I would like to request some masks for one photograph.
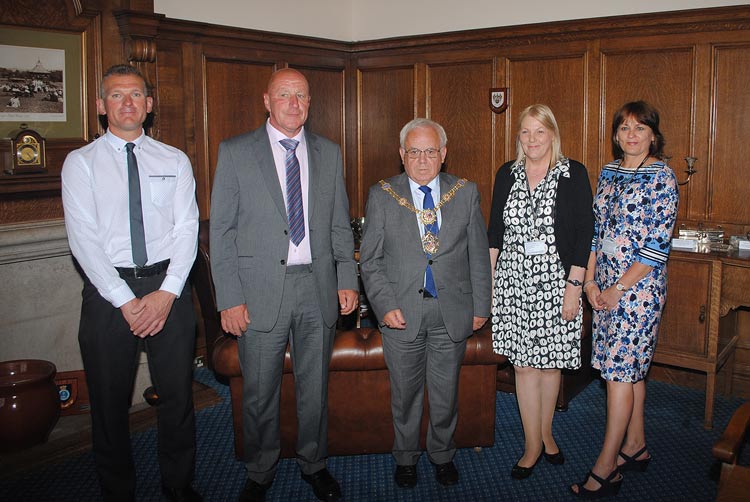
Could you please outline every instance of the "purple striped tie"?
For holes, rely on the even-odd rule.
[[[286,149],[286,156],[285,160],[286,170],[287,206],[289,230],[291,242],[297,247],[303,239],[305,235],[304,212],[302,198],[302,192],[300,178],[300,166],[295,151],[299,143],[298,141],[291,139],[285,139],[280,141],[281,145]]]

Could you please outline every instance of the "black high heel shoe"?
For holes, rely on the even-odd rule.
[[[525,467],[519,466],[517,462],[512,468],[511,473],[511,477],[514,479],[520,480],[528,478],[533,472],[534,468],[539,461],[542,457],[544,453],[542,452],[533,465],[529,467]]]
[[[628,471],[634,471],[645,472],[652,458],[650,455],[643,459],[637,460],[637,458],[647,451],[646,445],[632,456],[627,455],[621,451],[617,454],[624,459],[625,463],[617,467],[621,472]]]
[[[573,486],[578,486],[578,492],[574,491],[572,485],[569,490],[579,498],[588,499],[596,499],[611,496],[615,496],[619,492],[623,478],[616,467],[605,480],[591,471],[590,470],[585,480]],[[601,485],[597,490],[590,490],[583,487],[590,476]]]
[[[565,460],[564,456],[560,448],[557,453],[553,454],[548,454],[543,448],[543,456],[547,462],[553,465],[563,465]]]

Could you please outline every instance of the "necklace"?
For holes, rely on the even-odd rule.
[[[616,222],[614,212],[614,207],[627,186],[634,180],[641,168],[649,157],[648,152],[641,162],[626,181],[624,180],[615,184],[613,184],[611,192],[612,192],[608,205],[608,220],[612,228],[616,227]],[[618,174],[622,164],[622,160],[618,167]],[[616,193],[614,192],[616,187],[618,189]],[[622,167],[622,169],[628,169],[623,167]],[[614,181],[617,181],[616,177]]]
[[[540,230],[537,226],[537,222],[539,215],[538,209],[541,204],[537,205],[535,202],[535,194],[540,193],[543,198],[545,191],[550,171],[550,169],[548,165],[544,178],[538,182],[532,193],[531,185],[529,180],[528,171],[526,174],[526,182],[529,195],[529,203],[531,207],[531,219],[530,223],[531,231],[531,235],[533,239],[538,239],[540,234]]]
[[[399,195],[393,190],[390,184],[384,180],[379,181],[381,188],[392,196],[399,205],[416,214],[423,225],[433,225],[437,220],[437,210],[450,201],[455,195],[458,190],[465,186],[468,180],[461,178],[456,183],[447,193],[443,194],[438,204],[434,208],[418,210],[408,199]],[[422,238],[422,246],[425,253],[431,254],[435,254],[439,246],[438,236],[427,230]]]

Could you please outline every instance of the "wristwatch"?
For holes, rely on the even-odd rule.
[[[615,286],[617,291],[621,291],[622,292],[627,290],[628,288],[625,287],[622,283],[618,281]]]
[[[574,279],[567,279],[567,282],[575,286],[582,286],[583,283],[581,281]]]

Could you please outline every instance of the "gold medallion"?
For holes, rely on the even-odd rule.
[[[457,191],[465,186],[468,181],[464,178],[458,180],[454,186],[446,193],[442,196],[440,202],[433,208],[419,210],[411,204],[407,198],[399,196],[388,182],[380,179],[381,188],[392,196],[395,201],[401,206],[416,214],[422,224],[426,226],[435,224],[437,221],[437,211],[454,197]],[[439,245],[439,241],[438,236],[427,230],[422,238],[422,243],[423,251],[429,255],[433,255],[437,252]]]
[[[437,220],[436,210],[432,209],[423,209],[419,214],[420,220],[423,225],[433,225]]]
[[[434,234],[430,232],[426,232],[422,238],[422,244],[424,252],[428,254],[433,255],[437,252],[439,246],[439,242],[438,237]]]

